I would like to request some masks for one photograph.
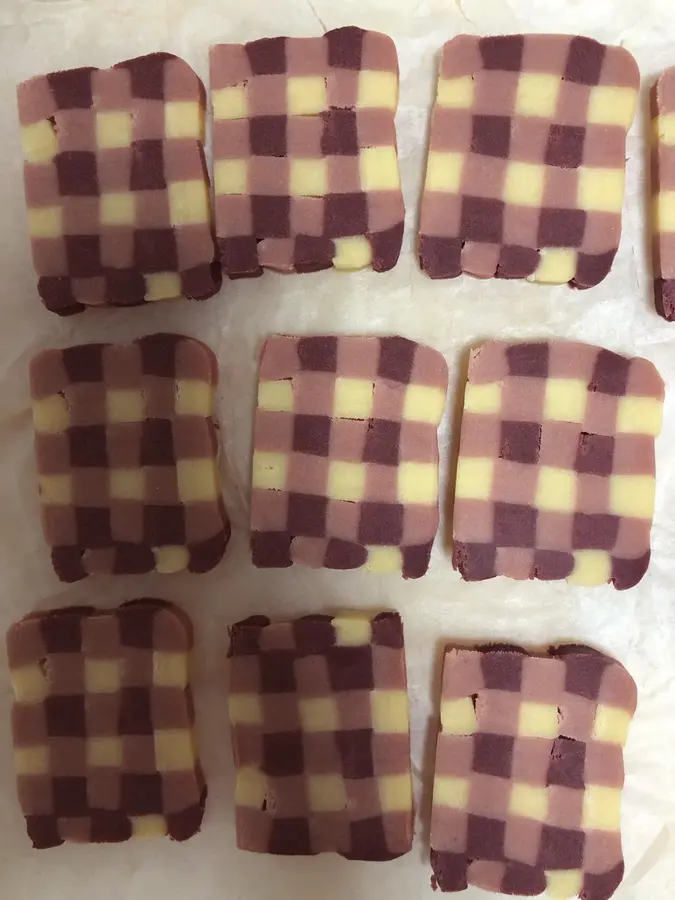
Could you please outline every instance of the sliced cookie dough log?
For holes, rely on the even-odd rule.
[[[40,850],[66,843],[120,843],[136,836],[166,835],[181,842],[200,831],[207,791],[195,747],[194,712],[188,673],[189,656],[193,641],[191,621],[179,608],[161,601],[145,599],[126,603],[114,611],[96,612],[93,608],[71,607],[30,615],[10,628],[6,639],[13,695],[12,726],[18,795],[32,845]]]
[[[442,56],[422,206],[419,249],[421,268],[432,278],[453,278],[464,272],[482,278],[514,278],[586,288],[596,285],[608,274],[619,245],[624,188],[626,135],[634,116],[640,77],[635,59],[623,48],[607,46],[585,37],[528,34],[491,37],[458,36],[445,45]]]
[[[346,26],[318,38],[277,38],[214,46],[211,51],[211,97],[214,118],[213,145],[216,224],[222,269],[232,278],[261,275],[264,267],[284,272],[309,272],[330,268],[354,270],[370,266],[377,271],[391,270],[399,259],[404,229],[404,207],[400,184],[394,119],[398,101],[398,60],[394,42],[383,34]]]
[[[231,532],[222,498],[218,468],[218,437],[213,417],[217,367],[214,354],[201,342],[177,334],[154,334],[127,344],[91,344],[40,352],[31,362],[31,384],[36,456],[43,528],[55,571],[62,581],[73,582],[92,574],[174,573],[179,571],[204,572],[214,568],[223,556]]]
[[[314,336],[310,337],[273,336],[263,346],[255,424],[251,508],[251,549],[256,567],[286,567],[295,563],[335,569],[365,568],[375,572],[398,571],[407,579],[425,575],[439,522],[437,429],[443,412],[448,381],[447,365],[440,352],[401,337]]]
[[[204,153],[205,127],[205,93],[202,83],[185,61],[164,52],[122,62],[110,69],[80,68],[32,78],[18,86],[18,103],[24,155],[24,173],[29,229],[40,297],[47,308],[62,316],[92,307],[137,305],[156,300],[181,297],[203,299],[217,293],[222,279],[217,263],[209,195],[209,182]]]
[[[296,856],[332,852],[353,860],[388,861],[409,852],[412,846],[413,816],[408,697],[402,623],[397,613],[314,615],[278,624],[258,615],[230,628],[229,671],[229,707],[236,772],[236,827],[238,848],[254,852]]]
[[[587,900],[609,900],[623,879],[624,868],[620,827],[620,809],[624,775],[623,749],[638,697],[634,680],[619,662],[589,647],[572,645],[551,648],[546,656],[533,656],[514,646],[494,645],[475,649],[448,649],[445,654],[436,758],[431,831],[431,861],[435,884],[444,892],[464,891],[469,885],[500,894],[533,896],[545,893],[561,900],[580,896]]]
[[[652,91],[651,102],[653,135],[652,152],[653,235],[654,285],[656,309],[660,315],[668,321],[675,321],[675,66],[665,71],[658,80]]]
[[[517,579],[565,580],[582,586],[611,582],[619,591],[636,585],[648,569],[655,486],[655,437],[660,433],[665,385],[653,365],[645,359],[631,358],[591,345],[557,340],[521,343],[487,342],[472,352],[465,395],[455,493],[453,564],[469,582],[504,575]]]

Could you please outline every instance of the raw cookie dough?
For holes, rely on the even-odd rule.
[[[224,270],[231,278],[260,275],[265,267],[285,272],[307,272],[330,268],[353,270],[371,266],[378,272],[394,268],[400,253],[404,227],[404,209],[399,175],[394,117],[398,101],[398,60],[394,42],[384,34],[348,27],[334,30],[319,38],[267,38],[244,45],[234,44],[214,46],[211,51],[211,87],[216,223],[220,256]]]
[[[658,80],[652,91],[652,108],[653,142],[652,165],[654,285],[657,312],[668,321],[675,321],[675,66],[665,71]]]
[[[230,536],[230,524],[222,501],[217,464],[218,443],[213,413],[217,366],[213,353],[199,341],[176,334],[154,334],[127,344],[90,344],[39,353],[31,362],[31,384],[37,466],[44,534],[51,551],[53,567],[61,581],[73,582],[92,574],[138,574],[146,572],[210,571],[221,559]]]
[[[619,591],[637,584],[648,569],[655,486],[654,440],[661,428],[664,385],[654,366],[647,360],[627,357],[593,346],[564,340],[511,344],[491,340],[473,351],[468,371],[455,491],[453,564],[469,582],[504,575],[517,579],[565,579],[579,585],[598,585],[611,581]]]
[[[399,571],[407,578],[418,578],[427,572],[432,545],[439,525],[437,428],[444,408],[448,379],[446,360],[437,351],[401,337],[274,336],[265,343],[262,353],[254,438],[251,514],[251,548],[256,567],[287,567],[297,562],[316,567],[350,569],[363,567],[374,572]]]
[[[187,616],[172,604],[147,599],[125,603],[115,611],[99,612],[87,607],[71,607],[28,616],[8,630],[7,647],[14,700],[12,723],[18,794],[29,837],[38,850],[69,842],[88,843],[122,842],[136,836],[166,835],[183,842],[200,830],[207,791],[195,749],[193,704],[188,678],[188,659],[192,644],[192,626]]]
[[[588,647],[569,645],[551,649],[548,656],[534,657],[517,648],[497,645],[476,650],[450,649],[445,654],[431,830],[431,861],[435,882],[443,892],[463,891],[469,884],[496,893],[535,896],[547,891],[550,898],[560,900],[580,896],[587,900],[608,900],[621,882],[624,870],[620,828],[620,808],[624,774],[623,750],[638,695],[634,681],[620,663]]]
[[[33,78],[19,85],[18,100],[25,164],[24,171],[29,230],[40,296],[47,309],[64,316],[95,306],[130,306],[161,299],[179,297],[202,299],[217,293],[221,282],[211,225],[208,175],[204,156],[205,122],[205,91],[198,77],[184,61],[164,52],[126,61],[106,70],[83,68]]]
[[[383,861],[399,857],[412,849],[413,825],[408,699],[402,624],[397,613],[381,613],[373,617],[363,614],[305,616],[292,622],[271,624],[266,617],[253,617],[230,628],[229,671],[229,707],[236,769],[236,824],[239,849],[280,855],[310,855],[333,851],[349,859]]]
[[[639,85],[638,64],[624,48],[605,46],[587,37],[532,34],[480,38],[461,34],[446,44],[443,51],[432,127],[420,227],[420,263],[431,278],[454,278],[463,272],[482,278],[515,278],[587,288],[599,283],[608,273],[619,245],[624,188],[626,134],[633,120]]]

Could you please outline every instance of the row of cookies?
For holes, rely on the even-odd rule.
[[[512,343],[489,341],[471,351],[454,491],[453,563],[466,580],[481,580],[499,575],[631,588],[648,570],[655,489],[655,439],[661,428],[664,385],[652,363],[581,343],[549,340]],[[439,461],[437,431],[446,403],[448,369],[442,353],[403,337],[305,336],[271,336],[262,348],[253,444],[250,526],[252,562],[260,568],[284,568],[293,565],[400,573],[416,579],[426,573],[439,524]],[[230,525],[221,494],[214,401],[218,370],[214,354],[199,341],[175,334],[154,334],[125,345],[90,344],[42,352],[32,360],[31,377],[38,477],[44,532],[57,576],[68,583],[95,574],[206,572],[220,562],[230,537]]]
[[[623,878],[619,807],[624,779],[623,748],[636,703],[636,685],[620,663],[588,647],[567,644],[537,655],[511,645],[445,649],[439,712],[430,843],[434,885],[445,891],[462,891],[470,884],[504,893],[608,900]],[[296,856],[333,851],[353,860],[388,861],[411,851],[414,833],[409,707],[402,622],[395,612],[313,616],[275,623],[260,615],[231,626],[228,656],[228,707],[236,772],[234,805],[238,848],[255,852]],[[193,634],[187,614],[165,602],[143,599],[108,612],[73,607],[29,616],[11,628],[7,643],[14,698],[13,735],[19,799],[32,845],[43,849],[64,843],[119,842],[138,836],[167,835],[182,842],[200,830],[208,793],[196,746],[188,660]]]
[[[231,279],[261,275],[265,267],[283,272],[308,272],[328,268],[389,270],[399,259],[404,231],[404,208],[398,167],[395,122],[399,87],[397,49],[387,36],[348,26],[315,38],[278,38],[215,46],[211,52],[213,203],[204,153],[206,97],[201,81],[185,62],[164,52],[127,61],[106,70],[83,68],[36,77],[18,86],[29,229],[40,296],[49,310],[65,315],[104,305],[130,306],[171,297],[206,298],[219,291],[222,269]],[[442,55],[421,212],[419,246],[421,268],[434,279],[462,273],[591,287],[607,276],[619,245],[625,174],[625,146],[638,98],[639,71],[629,51],[582,37],[531,34],[494,37],[458,36],[445,45]],[[655,249],[657,306],[664,317],[673,318],[675,269],[675,69],[660,80],[654,94]]]

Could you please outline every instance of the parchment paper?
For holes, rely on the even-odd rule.
[[[195,679],[199,734],[210,794],[202,833],[182,846],[162,839],[103,847],[64,847],[39,853],[31,850],[15,796],[9,729],[10,689],[5,665],[0,661],[0,894],[1,900],[147,900],[161,896],[165,900],[259,900],[307,897],[408,900],[430,896],[428,857],[428,792],[431,776],[436,689],[441,646],[445,640],[499,638],[537,646],[561,640],[587,641],[619,657],[639,683],[640,703],[626,752],[627,777],[623,813],[627,874],[617,900],[670,900],[675,893],[675,464],[670,460],[675,432],[675,330],[653,312],[646,250],[643,107],[628,141],[628,181],[623,240],[613,271],[604,283],[589,292],[466,278],[434,284],[419,272],[412,252],[428,120],[439,47],[456,33],[542,31],[581,33],[625,46],[638,58],[646,88],[661,68],[675,63],[675,13],[669,0],[245,0],[0,0],[0,120],[4,125],[0,157],[0,310],[0,631],[31,610],[84,601],[104,608],[133,597],[152,595],[179,601],[194,618],[198,637]],[[397,577],[307,570],[257,571],[250,564],[247,543],[248,482],[257,354],[264,335],[273,332],[399,333],[432,344],[446,355],[451,371],[451,393],[441,439],[443,484],[447,482],[449,448],[456,437],[456,392],[469,346],[484,337],[528,338],[560,336],[585,340],[652,359],[668,383],[664,432],[658,442],[658,478],[652,566],[646,579],[629,593],[501,579],[474,585],[461,583],[439,538],[427,577],[407,584]],[[397,42],[403,72],[398,137],[409,224],[399,267],[387,275],[322,273],[227,283],[220,295],[198,305],[179,300],[136,310],[94,312],[61,321],[38,303],[29,253],[14,91],[17,82],[34,74],[81,65],[104,66],[146,52],[165,50],[184,56],[207,81],[209,44],[285,34],[307,37],[346,23],[387,31]],[[417,839],[412,854],[388,865],[348,862],[333,856],[302,859],[258,857],[234,849],[233,778],[223,690],[227,624],[252,613],[291,615],[346,607],[400,609],[405,621],[412,707],[413,753],[418,810]],[[223,439],[222,468],[234,533],[225,561],[209,575],[95,579],[65,588],[53,576],[39,526],[27,379],[28,359],[40,348],[87,341],[128,339],[157,330],[175,330],[201,338],[215,350],[222,365],[218,407]],[[466,898],[488,896],[470,889]]]

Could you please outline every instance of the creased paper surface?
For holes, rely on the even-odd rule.
[[[409,900],[430,895],[427,839],[431,774],[440,647],[448,639],[503,639],[535,646],[567,640],[588,642],[619,657],[636,679],[641,700],[626,752],[627,778],[623,811],[626,877],[617,900],[670,900],[675,893],[675,466],[675,329],[653,312],[647,251],[644,123],[646,95],[627,145],[627,195],[622,246],[610,277],[587,293],[512,282],[463,279],[433,283],[419,272],[412,250],[429,113],[440,46],[457,33],[552,31],[584,34],[624,46],[638,58],[646,89],[661,69],[675,63],[675,15],[671,0],[251,0],[1,0],[0,11],[0,113],[4,125],[0,187],[1,326],[0,331],[0,551],[2,631],[30,610],[76,602],[105,607],[133,597],[152,595],[177,601],[192,614],[198,634],[195,686],[200,742],[210,793],[203,833],[181,846],[161,839],[106,847],[64,847],[40,853],[31,850],[15,796],[9,728],[10,690],[6,666],[0,666],[0,899],[57,900],[184,900],[260,900],[304,897]],[[448,413],[441,431],[442,479],[446,484],[450,445],[457,439],[456,391],[466,365],[467,347],[488,336],[507,338],[568,337],[648,357],[668,383],[664,431],[657,443],[658,482],[651,572],[630,592],[500,580],[474,585],[461,582],[439,537],[428,576],[415,583],[388,576],[306,570],[256,571],[250,564],[247,545],[248,481],[257,356],[264,335],[274,332],[399,333],[430,344],[445,353],[452,374]],[[408,226],[401,262],[392,273],[344,275],[332,272],[227,283],[220,295],[198,305],[180,301],[125,311],[107,310],[60,321],[38,302],[29,251],[14,93],[18,80],[55,69],[87,65],[103,66],[158,49],[180,54],[207,80],[209,44],[278,35],[311,36],[348,23],[386,31],[397,41],[402,78],[398,127]],[[256,857],[234,849],[233,777],[223,689],[228,623],[254,613],[289,616],[344,607],[398,608],[405,620],[412,708],[414,768],[418,801],[417,841],[410,856],[388,864],[351,863],[332,856],[303,859]],[[95,579],[66,588],[52,574],[39,526],[27,375],[30,356],[41,348],[98,340],[126,340],[158,330],[176,330],[205,340],[220,359],[219,415],[222,426],[222,469],[234,533],[225,561],[209,575]],[[466,898],[488,896],[471,888]]]

